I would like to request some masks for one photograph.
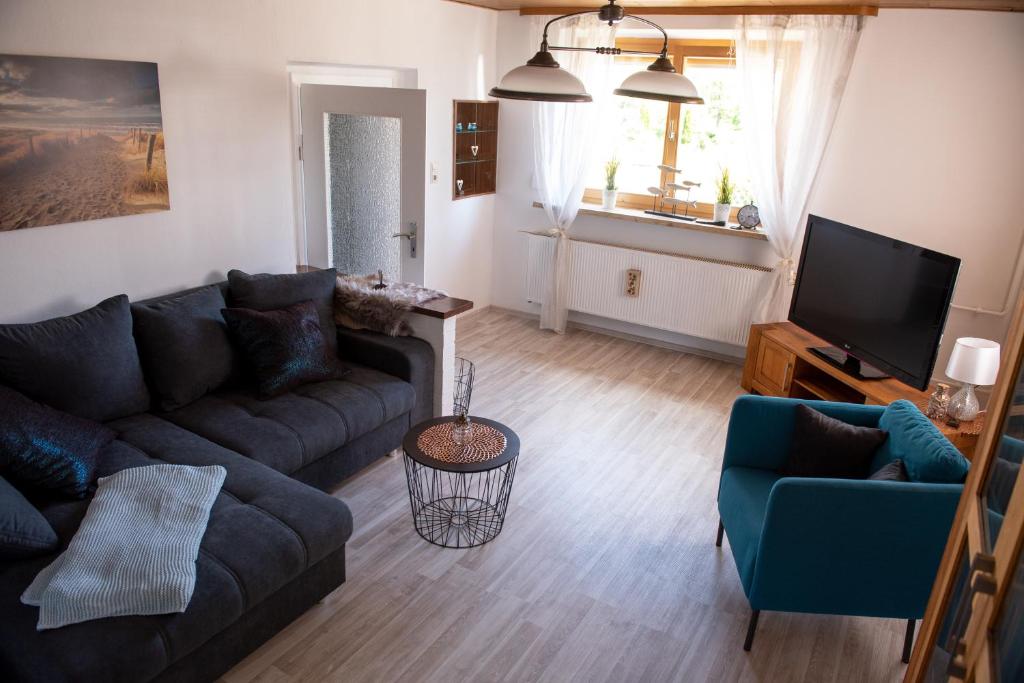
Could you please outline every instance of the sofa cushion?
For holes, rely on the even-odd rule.
[[[95,479],[97,452],[114,438],[114,432],[100,424],[56,410],[33,401],[11,389],[0,385],[0,473],[21,487],[60,494],[82,499]]]
[[[333,268],[294,274],[261,274],[251,275],[239,270],[231,270],[228,274],[230,289],[229,304],[233,307],[246,308],[264,311],[280,309],[303,301],[312,300],[316,306],[326,344],[332,355],[337,355],[337,329],[333,313],[334,295],[337,271]]]
[[[718,508],[744,589],[748,595],[753,580],[755,563],[769,497],[776,482],[783,477],[776,472],[762,469],[740,467],[730,467],[721,474]]]
[[[178,296],[149,301],[133,303],[131,307],[135,334],[147,379],[162,410],[172,410],[187,404],[220,387],[232,376],[235,368],[235,354],[220,310],[227,305],[219,285],[210,285]]]
[[[792,441],[787,459],[779,471],[785,476],[863,479],[868,476],[870,463],[877,449],[886,439],[886,432],[877,428],[852,425],[824,414],[804,404],[796,404],[794,411],[794,424]]]
[[[290,474],[391,420],[410,412],[415,402],[415,392],[411,385],[395,377],[353,364],[341,363],[346,372],[343,378],[305,385],[270,400],[259,400],[254,393],[240,390],[215,392],[188,406],[162,416],[173,423],[286,474]]]
[[[77,314],[36,323],[0,325],[0,384],[5,384],[36,400],[68,413],[100,422],[146,411],[149,406],[149,397],[132,332],[132,321],[127,296],[119,295]]]
[[[51,558],[42,557],[18,562],[0,562],[0,671],[14,673],[14,680],[61,680],[71,671],[80,680],[148,680],[216,635],[301,573],[341,547],[351,535],[352,517],[344,503],[207,441],[153,415],[142,414],[110,424],[122,437],[110,443],[101,455],[99,473],[103,477],[125,468],[166,462],[189,465],[222,464],[228,474],[215,503],[199,550],[195,590],[186,612],[171,615],[129,616],[78,624],[36,635],[37,609],[19,604],[19,595]],[[88,501],[61,501],[47,504],[42,511],[66,546],[84,515]]]
[[[43,515],[8,482],[0,476],[0,559],[20,559],[52,553],[58,546],[58,537]]]
[[[222,313],[233,339],[240,350],[257,382],[257,394],[262,399],[272,398],[304,384],[334,378],[338,372],[336,355],[328,351],[313,301],[304,301],[277,310],[263,311],[241,308],[224,308]]]
[[[910,481],[929,483],[960,483],[964,481],[969,467],[968,461],[923,413],[912,402],[900,399],[886,407],[879,421],[879,427],[889,432],[889,437],[876,454],[871,467],[872,473],[885,465],[898,459],[902,460]]]

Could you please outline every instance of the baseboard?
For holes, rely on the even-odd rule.
[[[491,304],[477,308],[475,307],[458,316],[458,321],[465,321],[476,317],[492,309]]]
[[[742,358],[709,350],[652,338],[570,319],[567,323],[568,328],[581,330],[611,337],[645,344],[656,347],[703,357],[739,365],[743,365],[744,359]],[[539,322],[540,315],[534,313],[492,305],[487,308],[493,311]]]

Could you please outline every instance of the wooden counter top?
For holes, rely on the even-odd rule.
[[[413,312],[431,317],[446,319],[463,313],[472,309],[474,305],[472,301],[453,297],[445,297],[440,299],[436,299],[413,307]]]

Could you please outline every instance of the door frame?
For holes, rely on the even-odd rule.
[[[418,89],[418,70],[414,68],[334,64],[307,62],[291,62],[287,65],[290,118],[290,136],[293,206],[293,226],[296,251],[296,266],[308,266],[308,252],[304,206],[305,197],[301,150],[300,85],[307,84],[414,89]]]

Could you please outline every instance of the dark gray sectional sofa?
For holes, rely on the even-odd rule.
[[[344,502],[323,492],[398,446],[410,425],[432,415],[433,351],[425,341],[412,338],[391,338],[373,333],[338,330],[338,353],[347,372],[339,379],[305,385],[276,398],[259,401],[243,382],[222,387],[177,410],[140,412],[105,423],[119,434],[99,455],[98,476],[106,476],[124,468],[164,462],[193,465],[223,465],[227,478],[212,511],[198,559],[196,588],[188,609],[181,614],[108,618],[37,633],[37,609],[20,604],[19,595],[54,555],[22,560],[0,560],[0,681],[201,681],[216,678],[345,581],[345,544],[352,532],[352,516]],[[52,499],[38,505],[66,547],[82,519],[89,500]],[[227,283],[221,287],[231,301]]]

